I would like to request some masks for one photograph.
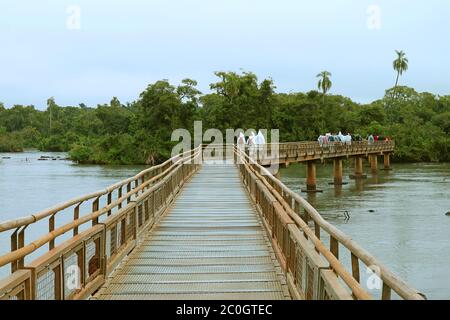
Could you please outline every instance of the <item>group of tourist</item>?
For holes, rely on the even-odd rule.
[[[389,137],[385,137],[383,136],[370,134],[364,140],[360,134],[352,134],[348,133],[344,135],[340,130],[338,134],[327,133],[324,135],[320,135],[317,140],[321,147],[327,146],[336,142],[347,145],[351,145],[353,141],[358,142],[367,141],[369,145],[379,141],[389,141],[392,139]],[[239,132],[239,136],[237,139],[237,144],[239,148],[252,147],[257,146],[261,146],[266,144],[266,140],[260,129],[257,134],[252,130],[248,138],[246,138],[243,132]]]
[[[251,131],[249,138],[246,140],[245,136],[241,131],[237,140],[237,143],[239,147],[244,148],[246,145],[250,147],[255,146],[260,146],[265,144],[266,142],[265,138],[261,130],[259,130],[257,135],[256,136],[254,131]]]
[[[385,142],[391,141],[391,138],[389,136],[383,137],[385,136],[375,135],[370,134],[367,138],[367,140],[369,144],[373,144],[374,142],[381,141],[387,141]]]
[[[318,136],[318,140],[319,144],[321,147],[326,146],[331,143],[338,142],[340,142],[344,144],[351,145],[352,140],[353,141],[362,141],[361,137],[353,136],[350,134],[343,135],[341,131],[337,134],[327,133],[328,134]]]
[[[324,146],[328,146],[330,143],[339,142],[346,145],[351,145],[352,141],[361,142],[365,140],[368,144],[372,144],[378,141],[391,141],[390,137],[386,137],[370,134],[364,140],[360,134],[352,134],[348,133],[344,136],[340,130],[338,134],[328,133],[324,135],[320,135],[318,138],[319,145],[322,147]]]

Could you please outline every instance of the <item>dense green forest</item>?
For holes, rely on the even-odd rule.
[[[365,136],[370,133],[391,137],[397,142],[395,161],[450,161],[450,96],[439,96],[429,93],[418,93],[413,88],[398,86],[388,90],[383,98],[368,104],[359,104],[344,96],[327,94],[331,83],[326,72],[320,73],[319,90],[305,93],[277,93],[274,82],[270,79],[259,81],[254,73],[216,72],[217,82],[210,85],[211,92],[203,95],[197,88],[196,80],[186,79],[178,86],[170,84],[166,79],[149,85],[136,101],[124,104],[114,97],[110,103],[91,108],[83,104],[76,106],[59,106],[53,98],[48,99],[46,111],[37,110],[34,106],[15,105],[7,108],[0,102],[0,152],[21,151],[26,148],[37,148],[43,151],[69,151],[72,159],[87,163],[133,164],[156,163],[168,157],[175,142],[170,141],[172,130],[179,128],[193,129],[194,120],[203,120],[203,128],[233,129],[242,128],[279,128],[281,141],[316,140],[318,135],[327,132],[349,132]]]

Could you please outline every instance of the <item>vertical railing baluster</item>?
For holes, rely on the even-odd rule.
[[[84,250],[84,246],[83,246],[76,252],[77,258],[77,264],[79,269],[78,270],[80,271],[78,283],[79,285],[84,286],[85,284],[85,274],[84,269],[85,265],[84,261],[85,261],[84,255],[85,256]]]
[[[27,225],[26,225],[22,227],[23,228],[19,231],[18,238],[18,249],[20,249],[24,247],[25,243],[25,229],[29,226]],[[23,268],[24,266],[24,256],[22,256],[18,261],[18,269]]]
[[[17,250],[18,248],[18,232],[20,228],[18,228],[12,233],[11,238],[11,252],[13,252]],[[14,273],[18,268],[18,261],[16,260],[12,262],[11,263],[11,273]]]
[[[49,221],[49,233],[53,232],[55,229],[55,217],[56,213],[54,213],[54,214],[50,216]],[[52,250],[54,248],[55,244],[55,239],[53,239],[49,241],[49,250]]]
[[[122,198],[122,187],[124,186],[120,186],[118,189],[118,199]],[[118,206],[119,211],[122,207],[122,200],[118,200],[120,201],[118,205]]]
[[[54,296],[55,300],[62,300],[63,293],[62,272],[61,264],[59,264],[52,270],[54,273]]]
[[[80,206],[82,203],[81,201],[80,204],[79,202],[75,208],[74,207],[74,211],[73,220],[75,221],[79,219],[79,210]],[[74,226],[73,232],[73,236],[79,235],[78,234],[79,227],[77,225],[75,228]]]
[[[127,194],[130,193],[131,189],[131,182],[128,182],[127,185]],[[130,203],[131,199],[131,198],[128,194],[127,200],[127,204]]]
[[[112,191],[108,193],[107,199],[107,203],[109,206],[112,202]],[[108,216],[110,216],[112,214],[112,210],[110,209],[109,208],[107,215]]]
[[[339,257],[339,243],[336,238],[335,238],[332,236],[330,236],[330,250],[334,256],[338,259]]]
[[[391,288],[384,282],[383,281],[382,292],[382,300],[391,300]]]
[[[320,226],[315,220],[314,222],[314,229],[316,237],[320,240],[321,235],[321,231]]]
[[[99,201],[100,197],[97,197],[94,201],[92,205],[92,211],[93,213],[98,211],[99,209]],[[97,217],[92,220],[92,225],[94,226],[98,224],[99,220],[99,218]]]
[[[352,253],[351,254],[351,259],[352,273],[353,277],[356,281],[360,282],[360,276],[359,261],[358,257]]]

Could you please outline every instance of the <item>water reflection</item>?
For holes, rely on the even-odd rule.
[[[317,193],[315,192],[311,192],[313,193],[307,193],[307,197],[306,198],[309,203],[314,204],[316,203],[317,197]]]
[[[354,183],[356,191],[359,191],[360,192],[364,190],[365,179],[354,179]]]
[[[335,185],[334,188],[334,195],[335,197],[339,197],[342,196],[342,192],[343,188],[342,185]]]

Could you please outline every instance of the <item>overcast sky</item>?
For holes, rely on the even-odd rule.
[[[392,66],[396,49],[404,49],[410,62],[410,68],[400,82],[422,91],[428,91],[438,94],[450,94],[450,0],[320,0],[310,1],[288,0],[79,0],[0,0],[0,101],[9,106],[16,104],[33,104],[40,109],[45,108],[46,99],[53,95],[59,105],[76,105],[83,102],[90,106],[111,101],[111,96],[117,96],[122,102],[133,101],[148,84],[165,77],[175,84],[188,77],[198,80],[200,91],[208,92],[210,83],[215,81],[214,70],[237,71],[241,69],[255,72],[259,78],[273,77],[278,91],[308,91],[316,88],[316,74],[323,70],[331,71],[333,84],[331,92],[346,95],[361,103],[381,98],[385,89],[393,85],[395,76]]]

